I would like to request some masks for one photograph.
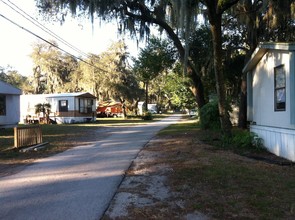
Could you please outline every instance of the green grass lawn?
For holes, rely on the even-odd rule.
[[[208,131],[201,130],[193,120],[186,123],[172,125],[160,132],[162,138],[167,138],[167,144],[169,147],[169,138],[178,140],[176,147],[173,141],[171,147],[176,148],[177,153],[173,158],[169,157],[169,162],[172,166],[174,171],[171,176],[170,181],[171,185],[182,197],[186,202],[186,208],[190,211],[196,210],[210,215],[216,219],[295,219],[295,166],[291,164],[288,166],[282,166],[275,164],[267,163],[263,161],[249,159],[237,153],[236,148],[223,147],[218,132]]]

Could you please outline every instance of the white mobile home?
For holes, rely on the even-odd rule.
[[[21,90],[17,88],[16,88],[9,84],[2,81],[0,81],[0,127],[12,127],[18,124],[20,115],[20,100]]]
[[[263,139],[265,147],[271,152],[279,156],[295,161],[295,44],[283,43],[261,43],[254,52],[250,60],[246,65],[243,70],[247,75],[248,113],[247,117],[250,122],[250,130]]]
[[[21,121],[27,122],[29,119],[35,121],[41,121],[42,115],[41,116],[35,113],[35,106],[38,104],[43,104],[47,103],[51,105],[50,114],[50,119],[55,122],[59,124],[66,123],[76,123],[81,122],[96,121],[96,97],[89,93],[85,92],[81,92],[79,93],[69,93],[51,94],[29,95],[21,95]]]

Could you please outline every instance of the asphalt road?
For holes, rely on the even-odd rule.
[[[40,219],[44,220],[48,219],[53,220],[57,219],[88,220],[100,219],[107,208],[124,176],[124,172],[126,171],[141,149],[157,132],[170,124],[176,123],[180,119],[180,115],[175,115],[158,122],[154,122],[149,124],[110,130],[111,134],[94,144],[81,146],[76,147],[51,157],[39,160],[35,163],[27,167],[22,172],[6,177],[0,178],[0,220],[29,220]]]

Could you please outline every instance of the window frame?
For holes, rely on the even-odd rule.
[[[59,100],[59,112],[68,112],[68,100]],[[64,103],[65,101],[65,105],[61,103]]]
[[[278,66],[274,67],[274,111],[286,111],[286,72],[283,64]]]
[[[86,114],[92,113],[92,108],[94,101],[93,103],[93,99],[85,98],[80,98],[79,101],[79,113]]]
[[[79,113],[87,114],[92,113],[92,109],[93,103],[94,105],[93,99],[85,98],[80,98],[79,101]]]

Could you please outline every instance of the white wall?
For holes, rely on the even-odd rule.
[[[74,102],[75,98],[73,97],[48,97],[46,98],[47,102],[51,104],[51,112],[54,113],[59,111],[59,101],[66,100],[68,101],[68,111],[74,111],[75,109],[75,104]],[[76,110],[78,109],[77,107]]]
[[[0,127],[8,125],[9,126],[18,124],[20,116],[20,100],[21,90],[9,84],[2,81],[0,81],[0,94],[1,94],[5,95],[6,101],[6,115],[1,115],[0,118]]]
[[[2,116],[0,116],[0,125],[15,125],[19,123],[20,115],[20,96],[18,95],[6,95],[6,115]]]
[[[287,50],[269,50],[258,63],[251,73],[248,74],[248,83],[252,81],[252,90],[247,94],[252,96],[247,100],[251,102],[248,107],[248,119],[252,120],[253,124],[250,126],[250,130],[255,133],[261,138],[263,139],[264,145],[269,151],[279,156],[295,162],[295,126],[292,118],[295,106],[294,81],[295,83],[294,76],[294,53]],[[281,65],[284,65],[286,76],[286,107],[285,111],[275,111],[274,100],[274,86],[275,81],[274,76],[274,68]]]
[[[271,51],[266,53],[260,61],[252,72],[253,76],[252,86],[253,88],[253,120],[257,125],[270,126],[284,128],[295,128],[295,126],[290,123],[290,73],[290,53],[286,51]],[[286,111],[274,111],[274,67],[278,66],[283,64],[286,72]]]

